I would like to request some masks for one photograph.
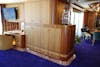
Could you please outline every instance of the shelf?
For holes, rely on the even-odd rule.
[[[3,33],[5,34],[17,34],[24,35],[24,33],[20,30],[13,30],[11,31],[7,31]]]
[[[6,20],[6,22],[21,22],[21,20],[19,19],[15,19],[17,20]]]

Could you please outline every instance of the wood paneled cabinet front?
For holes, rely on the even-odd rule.
[[[25,35],[22,35],[18,34],[13,36],[15,36],[16,43],[16,47],[21,48],[26,48],[26,39]]]
[[[26,47],[32,50],[48,56],[53,58],[58,59],[64,60],[68,59],[68,58],[70,54],[70,58],[73,54],[74,50],[74,43],[75,31],[75,27],[74,25],[70,26],[72,25],[67,26],[65,25],[66,26],[60,25],[32,25],[34,26],[25,29],[26,39]]]

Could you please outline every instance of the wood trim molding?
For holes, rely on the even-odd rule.
[[[85,8],[75,3],[72,3],[75,5],[83,9]]]
[[[51,24],[55,24],[56,20],[56,15],[57,9],[56,11],[57,7],[57,0],[50,0],[50,6],[51,18]]]
[[[2,27],[4,33],[4,23],[6,22],[3,17],[3,13],[2,8],[6,7],[5,6],[5,4],[0,4],[1,8],[1,13],[2,17],[1,15],[2,19],[1,17],[2,21],[2,23],[3,29]]]
[[[20,30],[19,26],[19,22],[3,22],[3,31],[5,32],[6,31],[19,30]]]
[[[62,32],[62,37],[61,35],[62,39],[61,43],[62,41],[61,46],[61,54],[65,54],[68,55],[65,59],[64,57],[60,59],[64,60],[67,60],[68,58],[69,57],[73,55],[74,51],[73,46],[74,48],[75,38],[75,25],[73,25],[69,26],[71,25],[63,27]]]

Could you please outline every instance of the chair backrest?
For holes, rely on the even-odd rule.
[[[100,40],[100,32],[94,32],[93,37],[95,40]]]
[[[0,35],[0,50],[7,50],[12,48],[12,44],[13,38],[12,36],[2,35]]]
[[[87,31],[84,27],[83,29],[82,27],[81,32],[86,32]]]

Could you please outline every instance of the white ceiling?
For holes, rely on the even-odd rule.
[[[0,4],[4,4],[13,3],[18,3],[26,1],[24,0],[0,0]]]
[[[74,3],[82,7],[87,10],[92,11],[93,11],[89,6],[91,3],[100,2],[100,0],[80,0],[76,1],[74,0]]]
[[[84,2],[76,2],[77,4],[85,8],[89,8],[89,5],[92,3],[99,2],[97,1],[86,1]]]
[[[73,3],[76,3],[77,5],[82,6],[82,7],[91,11],[93,11],[89,8],[89,4],[96,2],[100,2],[100,0],[69,0]],[[0,4],[5,4],[14,3],[18,3],[28,1],[35,1],[33,0],[0,0]]]

